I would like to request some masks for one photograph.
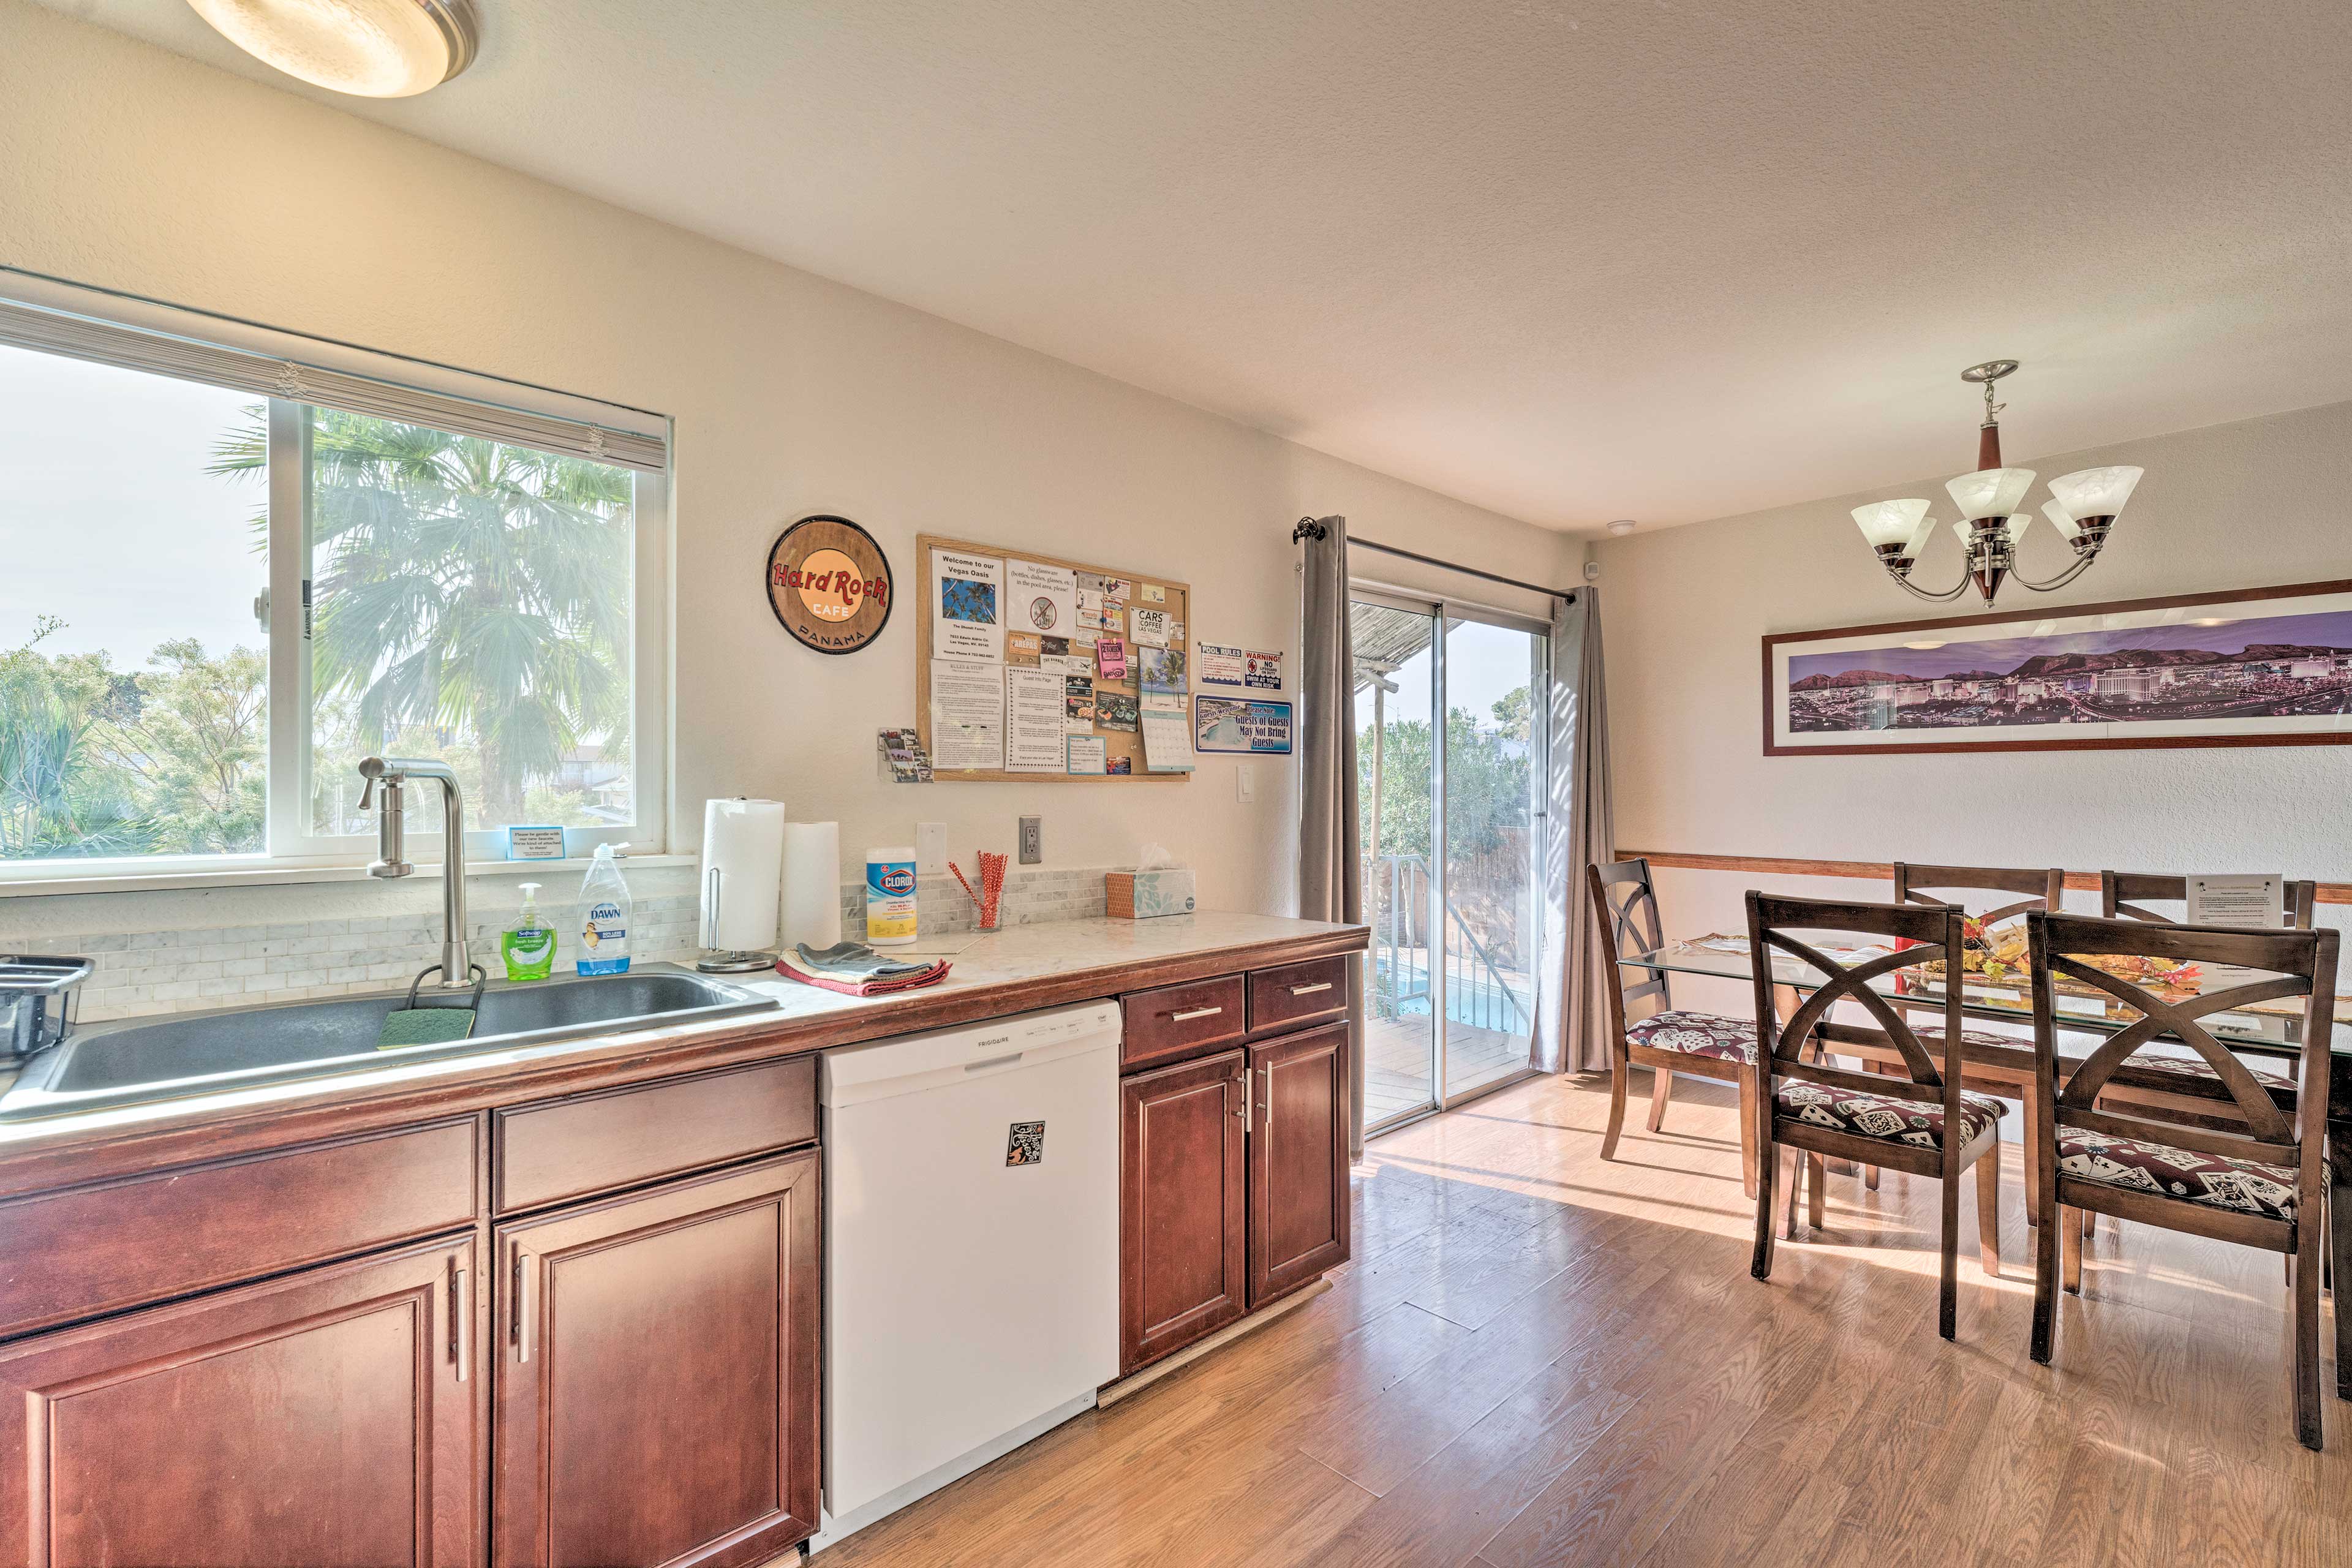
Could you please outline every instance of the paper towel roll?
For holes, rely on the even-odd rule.
[[[719,951],[755,952],[771,948],[776,941],[785,808],[781,802],[752,799],[715,799],[707,802],[701,863],[701,942],[705,947]]]
[[[838,829],[836,822],[786,823],[783,833],[782,946],[788,950],[803,942],[819,951],[841,941],[841,874]]]

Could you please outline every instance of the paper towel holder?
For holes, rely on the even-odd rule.
[[[712,973],[741,973],[771,969],[779,961],[775,952],[725,949],[715,945],[724,891],[725,874],[722,868],[714,865],[706,871],[702,902],[704,954],[694,964],[698,972]]]

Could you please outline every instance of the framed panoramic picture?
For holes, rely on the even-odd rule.
[[[2311,744],[2352,742],[2352,581],[2218,593],[1773,635],[1762,639],[1764,750],[1767,755]]]

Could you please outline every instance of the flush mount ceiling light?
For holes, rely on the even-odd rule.
[[[199,16],[234,44],[271,67],[317,86],[356,96],[395,98],[420,94],[464,71],[475,55],[478,33],[471,0],[188,0]]]
[[[1606,524],[1607,531],[1613,536],[1624,536],[1633,531],[1637,526],[1635,520],[1628,519],[1612,520]]]
[[[2036,477],[2032,470],[2002,467],[1997,416],[2006,405],[1994,404],[1994,383],[2020,368],[2016,360],[1995,360],[1962,371],[1962,381],[1983,386],[1984,408],[1976,470],[1948,480],[1947,489],[1962,515],[1953,525],[1965,552],[1964,575],[1950,590],[1930,593],[1909,581],[1910,570],[1938,526],[1927,514],[1931,502],[1918,498],[1882,501],[1853,509],[1852,516],[1890,574],[1903,587],[1922,599],[1955,599],[1973,584],[1990,606],[2004,581],[2013,580],[2034,591],[2051,591],[2068,584],[2090,566],[2144,470],[2128,465],[2085,469],[2050,480],[2051,498],[2040,510],[2076,553],[2074,565],[2049,581],[2034,582],[2015,571],[2017,547],[2035,514],[2021,508]]]

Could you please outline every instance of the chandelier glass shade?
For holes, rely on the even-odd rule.
[[[2047,581],[2032,580],[2016,573],[2018,549],[2035,513],[2022,509],[2036,478],[2034,470],[2002,467],[1994,382],[2019,368],[2015,361],[2000,360],[1964,370],[1963,380],[1984,387],[1985,415],[1979,429],[1979,468],[1949,479],[1946,487],[1960,516],[1952,525],[1965,553],[1961,579],[1947,591],[1930,592],[1911,581],[1911,569],[1937,529],[1929,500],[1915,498],[1874,502],[1853,510],[1853,520],[1890,575],[1910,594],[1931,600],[1953,600],[1973,584],[1989,606],[2004,583],[2013,580],[2034,591],[2051,591],[2070,583],[2096,559],[2114,523],[2145,470],[2133,466],[2111,466],[2080,470],[2050,480],[2051,496],[2039,510],[2075,554],[2074,564]]]

